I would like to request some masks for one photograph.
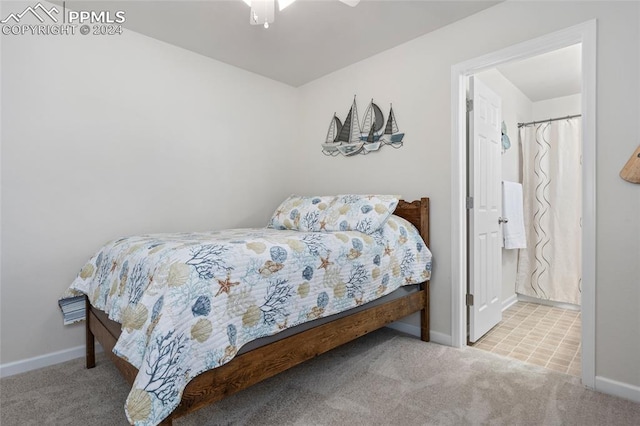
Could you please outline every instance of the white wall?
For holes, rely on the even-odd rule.
[[[637,219],[640,208],[640,187],[625,182],[618,177],[619,171],[636,147],[640,106],[639,28],[640,2],[504,2],[492,8],[319,79],[300,88],[301,125],[297,152],[299,180],[295,182],[297,191],[326,193],[352,191],[398,192],[411,199],[425,194],[432,198],[432,247],[435,259],[432,286],[432,329],[440,339],[451,335],[451,242],[451,167],[450,73],[453,65],[523,41],[593,19],[598,19],[597,168],[597,241],[588,243],[597,246],[596,331],[596,375],[639,388],[640,384],[640,321],[638,277],[640,273],[640,223]],[[344,116],[354,94],[358,95],[361,109],[372,96],[383,107],[392,102],[401,128],[406,134],[404,147],[398,150],[383,148],[379,153],[351,158],[327,158],[320,153],[320,144],[334,110]]]
[[[63,327],[56,300],[69,285],[82,265],[106,240],[134,233],[202,230],[246,226],[265,226],[273,210],[288,194],[287,146],[293,144],[295,133],[289,130],[296,103],[296,89],[126,30],[122,36],[100,37],[78,36],[2,36],[2,237],[1,362],[5,364],[84,344],[83,325]]]
[[[522,183],[522,173],[521,150],[518,137],[518,123],[531,122],[533,104],[527,96],[510,81],[496,69],[491,69],[478,74],[476,77],[480,79],[490,88],[502,98],[502,119],[507,127],[507,133],[511,142],[511,147],[502,153],[502,180]],[[515,288],[517,269],[518,250],[511,250],[502,249],[502,299],[503,305],[515,300],[516,295]]]
[[[533,112],[532,121],[535,121],[580,114],[582,108],[581,104],[582,98],[581,94],[572,95],[539,101],[533,103]]]

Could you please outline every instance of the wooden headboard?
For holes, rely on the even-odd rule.
[[[427,246],[430,247],[429,230],[429,197],[423,197],[422,199],[409,202],[400,200],[394,214],[399,216],[411,222],[418,230]]]

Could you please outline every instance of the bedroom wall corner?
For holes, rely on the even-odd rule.
[[[2,338],[0,357],[2,366],[75,348],[84,343],[83,325],[63,326],[57,301],[84,263],[103,243],[119,236],[155,232],[191,231],[265,225],[272,212],[288,193],[287,155],[273,155],[276,149],[288,152],[296,137],[289,118],[295,114],[296,92],[294,88],[125,29],[119,37],[1,35],[2,143],[1,171],[2,203],[0,331]],[[2,11],[24,10],[24,3],[2,2]]]

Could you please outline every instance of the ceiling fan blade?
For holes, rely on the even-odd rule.
[[[352,7],[354,7],[361,1],[359,0],[339,0],[343,3],[348,5]]]

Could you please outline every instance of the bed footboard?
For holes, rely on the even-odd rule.
[[[160,424],[171,425],[172,419],[177,418],[217,401],[348,342],[378,329],[415,312],[421,311],[421,339],[429,342],[428,309],[428,282],[424,282],[421,291],[403,297],[310,329],[240,355],[225,365],[203,373],[192,380],[185,388],[181,403],[171,415]],[[112,350],[120,333],[119,324],[109,319],[105,313],[87,305],[87,369],[95,365],[95,356],[92,349],[90,358],[89,344],[93,345],[93,339],[97,339],[126,380],[132,385],[138,370],[127,362],[113,354]]]
[[[420,324],[421,340],[425,342],[430,342],[430,319],[429,315],[430,301],[430,297],[429,280],[421,284],[423,290],[424,296],[424,305],[420,312]]]
[[[91,368],[95,366],[95,348],[94,339],[97,339],[100,344],[109,357],[129,384],[133,384],[135,378],[137,374],[137,369],[126,361],[113,353],[113,349],[121,332],[121,325],[109,319],[106,313],[91,306],[87,299],[86,317],[87,355],[87,368]]]

